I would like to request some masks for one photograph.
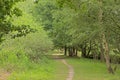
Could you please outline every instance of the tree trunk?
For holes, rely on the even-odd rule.
[[[114,74],[113,70],[110,63],[110,59],[109,52],[108,45],[105,34],[104,35],[104,31],[101,32],[101,37],[102,43],[101,41],[102,45],[103,51],[105,58],[108,71],[110,73]],[[100,27],[103,28],[102,24],[103,24],[102,18],[103,16],[102,3],[104,2],[101,0],[99,0],[100,9],[99,12],[99,19]]]
[[[69,56],[73,57],[71,56],[77,56],[77,52],[75,48],[76,47],[69,47],[68,50]]]
[[[78,53],[77,48],[75,52],[76,56],[78,56]]]
[[[74,47],[73,48],[73,53],[72,51],[73,56],[76,56],[76,52],[74,51],[76,51]]]
[[[69,47],[68,52],[69,52],[69,56],[72,57],[72,51],[71,47]]]
[[[109,72],[110,73],[114,74],[114,72],[111,66],[110,62],[110,58],[109,53],[108,44],[105,37],[105,34],[102,34],[102,43],[104,54],[106,62],[107,67]]]
[[[67,53],[67,48],[68,47],[64,46],[64,54],[66,57]]]
[[[101,62],[105,62],[104,53],[103,55],[104,52],[103,51],[102,44],[100,44],[100,58]]]
[[[85,58],[86,58],[86,46],[82,46],[82,57]]]

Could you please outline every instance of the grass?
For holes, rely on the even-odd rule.
[[[53,74],[52,76],[54,67],[54,65],[53,67],[54,63],[50,63],[54,61],[49,61],[49,63],[36,64],[32,63],[31,62],[31,66],[29,68],[21,70],[19,70],[12,72],[12,73],[8,80],[49,80],[53,78]]]
[[[52,78],[48,80],[66,80],[66,79],[68,75],[68,67],[65,65],[63,63],[61,58],[65,59],[63,58],[67,57],[62,55],[64,54],[57,54],[59,53],[54,51],[53,53],[55,53],[51,55],[47,55],[49,58],[53,60],[54,64],[54,70],[52,75],[55,77]]]
[[[34,63],[30,63],[30,62],[28,63],[25,62],[22,67],[22,65],[18,65],[19,67],[17,68],[16,66],[12,68],[16,68],[17,69],[13,69],[10,76],[9,76],[7,80],[66,80],[66,78],[68,74],[68,70],[67,66],[64,65],[61,60],[51,60],[51,58],[44,57],[44,59],[39,64],[37,63],[38,64]],[[26,63],[26,65],[24,64]],[[11,71],[11,68],[10,69]]]
[[[50,80],[66,80],[66,79],[68,75],[68,70],[67,66],[65,66],[62,62],[58,60],[57,62],[56,60],[56,67],[54,71],[54,75],[55,75],[53,79]]]
[[[73,58],[69,58],[68,57],[67,62],[72,65],[75,71],[75,75],[73,80],[120,80],[120,67],[119,70],[114,74],[116,75],[108,74],[106,67],[106,65],[105,64],[95,60],[83,59],[82,58],[78,59]]]
[[[57,60],[52,60],[50,58],[48,63],[44,63],[40,65],[36,64],[37,65],[32,64],[32,68],[30,70],[30,68],[26,70],[20,71],[16,71],[12,73],[8,80],[66,80],[66,78],[68,74],[68,70],[67,66],[66,66],[61,62],[63,61]]]
[[[13,66],[13,68],[17,68],[15,69],[13,69],[11,74],[8,78],[8,80],[66,80],[66,79],[68,75],[68,67],[62,63],[63,62],[59,59],[60,60],[52,60],[48,58],[45,58],[44,56],[44,60],[43,60],[38,64],[39,63],[35,64],[37,63],[31,63],[25,59],[26,60],[20,61],[22,62],[21,65],[19,61],[19,66]],[[68,63],[69,64],[72,66],[73,66],[75,73],[73,80],[120,80],[120,64],[115,74],[116,75],[108,74],[105,63],[101,63],[100,61],[90,59],[78,58],[74,58],[73,56],[73,58],[62,56],[64,55],[59,55],[59,58],[64,58]],[[11,68],[9,64],[7,69],[6,67],[7,70],[9,67],[11,71],[12,68],[12,66]],[[23,62],[24,61],[26,62]]]

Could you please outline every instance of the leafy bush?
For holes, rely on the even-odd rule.
[[[29,34],[26,36],[19,38],[12,39],[8,39],[1,44],[0,47],[1,51],[0,52],[0,64],[9,71],[13,69],[19,69],[17,68],[22,69],[27,67],[25,66],[30,67],[31,67],[31,64],[35,62],[40,62],[40,60],[43,61],[42,59],[43,59],[45,54],[49,52],[48,51],[52,48],[52,43],[51,41],[47,36],[44,31],[41,30],[40,34],[39,32]]]
[[[52,49],[52,44],[51,40],[46,36],[48,35],[43,35],[43,33],[35,33],[31,34],[25,37],[24,39],[24,43],[27,43],[25,44],[24,45],[26,49],[27,55],[31,58],[29,59],[36,60],[37,60],[41,58],[40,56],[45,55],[47,53],[48,53],[49,50]]]

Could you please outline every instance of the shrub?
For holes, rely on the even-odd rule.
[[[46,32],[39,33],[41,32],[35,32],[37,33],[32,33],[22,37],[13,39],[8,39],[1,44],[0,47],[1,51],[0,49],[0,65],[4,66],[5,69],[9,71],[13,69],[19,69],[17,68],[21,69],[29,67],[31,67],[31,64],[34,62],[40,62],[40,60],[44,59],[42,58],[52,47],[52,43],[50,39],[49,39],[45,33]]]

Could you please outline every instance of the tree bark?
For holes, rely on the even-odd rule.
[[[103,51],[104,56],[105,56],[106,63],[108,71],[108,72],[114,74],[114,72],[112,68],[110,63],[110,59],[109,52],[108,45],[104,31],[102,31],[101,34],[101,40]],[[104,2],[101,0],[99,0],[99,4],[100,8],[99,12],[99,16],[98,20],[99,18],[100,27],[103,28],[102,24],[103,24],[102,18],[103,16],[102,3]]]
[[[110,58],[109,53],[108,44],[105,37],[105,34],[102,34],[102,43],[104,54],[106,62],[107,67],[109,72],[110,73],[114,74],[114,72],[111,66],[110,62]]]
[[[102,44],[100,44],[100,58],[101,62],[105,62],[104,53],[103,55],[104,52],[103,51]]]

